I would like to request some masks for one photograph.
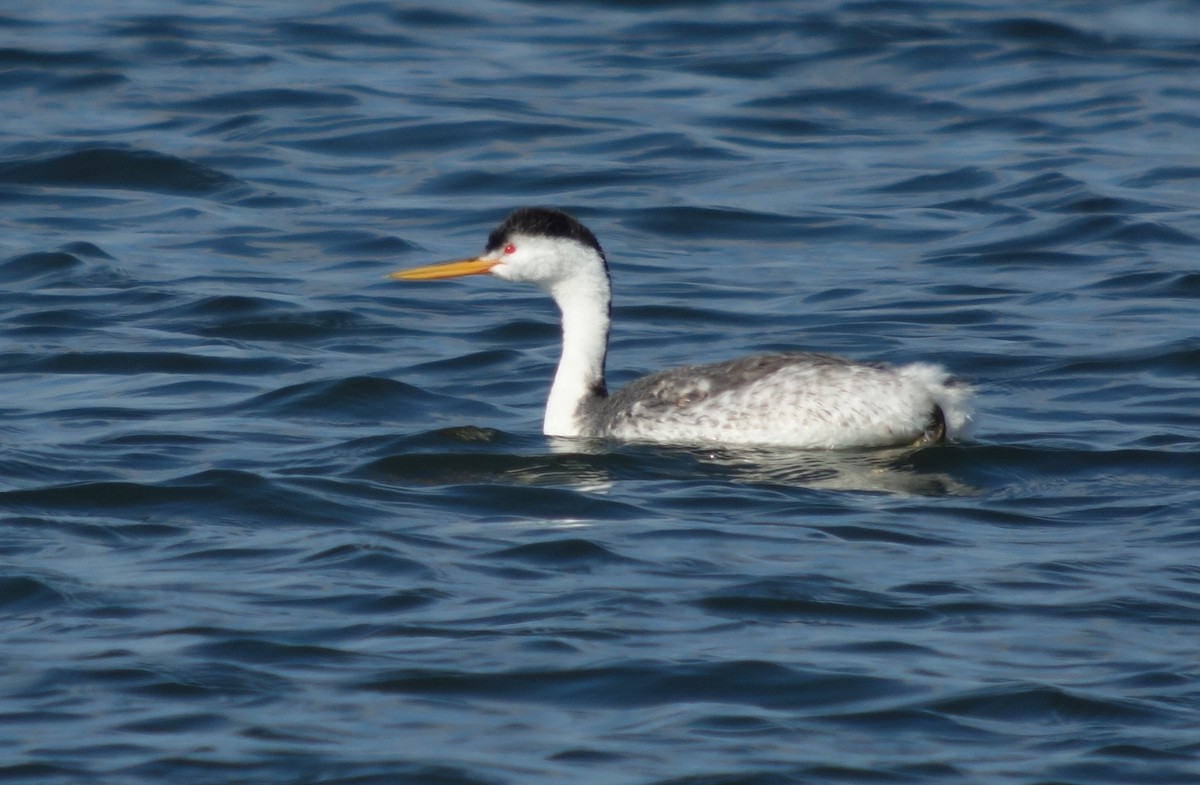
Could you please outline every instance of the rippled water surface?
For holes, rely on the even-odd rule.
[[[0,12],[0,780],[21,783],[594,783],[598,785],[856,783],[1200,783],[1200,94],[1200,10],[1194,2],[470,2],[466,3],[16,2]],[[977,425],[969,442],[910,451],[841,454],[689,449],[553,442],[540,435],[541,406],[559,349],[554,306],[537,291],[482,278],[418,285],[385,281],[387,271],[479,251],[490,228],[516,204],[554,204],[576,213],[603,241],[616,277],[611,383],[666,366],[779,349],[821,349],[865,359],[936,360],[979,387]]]

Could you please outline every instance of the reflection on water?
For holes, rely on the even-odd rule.
[[[389,484],[445,485],[504,484],[539,486],[560,486],[582,491],[605,493],[618,481],[708,480],[832,490],[864,491],[923,496],[970,495],[976,490],[939,469],[919,468],[912,459],[920,452],[947,449],[942,447],[911,447],[864,451],[833,451],[738,447],[691,447],[615,443],[598,439],[547,438],[548,453],[536,449],[537,440],[531,438],[526,445],[516,445],[521,439],[490,429],[462,425],[421,436],[423,451],[393,452],[370,462],[362,471]],[[455,444],[455,449],[430,449],[430,441]],[[924,465],[945,463],[940,461],[921,461]]]
[[[702,465],[724,471],[729,479],[742,482],[776,484],[826,490],[869,491],[922,496],[957,495],[973,494],[974,490],[945,473],[920,470],[909,459],[921,449],[939,449],[905,447],[886,450],[864,451],[791,451],[771,449],[726,448],[698,453],[698,460]]]
[[[827,490],[866,491],[918,495],[971,494],[974,490],[944,473],[918,469],[909,459],[920,450],[937,448],[904,447],[881,450],[837,451],[831,450],[799,450],[782,448],[729,446],[709,447],[614,446],[610,444],[595,444],[587,448],[599,450],[636,451],[648,462],[669,461],[677,468],[687,466],[690,479],[709,477],[743,483],[777,485]],[[552,450],[562,450],[567,446],[551,441]]]

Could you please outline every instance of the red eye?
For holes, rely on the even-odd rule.
[[[516,247],[513,243],[508,243],[503,249],[503,253],[507,255],[516,252]]]

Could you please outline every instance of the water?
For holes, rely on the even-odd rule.
[[[1200,336],[1200,17],[1195,3],[828,2],[344,4],[134,1],[6,4],[0,15],[0,371],[0,779],[21,783],[852,783],[1188,783],[1200,781],[1200,527]],[[613,262],[616,300],[610,383],[663,367],[776,349],[815,348],[867,359],[937,360],[980,387],[976,428],[970,442],[909,452],[806,454],[556,443],[539,435],[541,405],[558,352],[554,308],[539,292],[480,278],[410,286],[384,280],[387,271],[474,252],[513,205],[563,206],[595,229]]]

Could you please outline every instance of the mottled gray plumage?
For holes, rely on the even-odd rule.
[[[928,443],[942,440],[946,434],[945,414],[934,400],[922,401],[919,391],[897,381],[905,377],[894,367],[885,363],[862,363],[831,354],[794,352],[750,356],[724,362],[676,368],[640,377],[609,397],[596,396],[581,402],[581,420],[587,423],[585,436],[610,436],[630,440],[652,439],[657,431],[672,431],[683,442],[714,441],[768,443],[803,441],[808,446],[834,447],[852,436],[857,446],[879,446],[902,443]]]

